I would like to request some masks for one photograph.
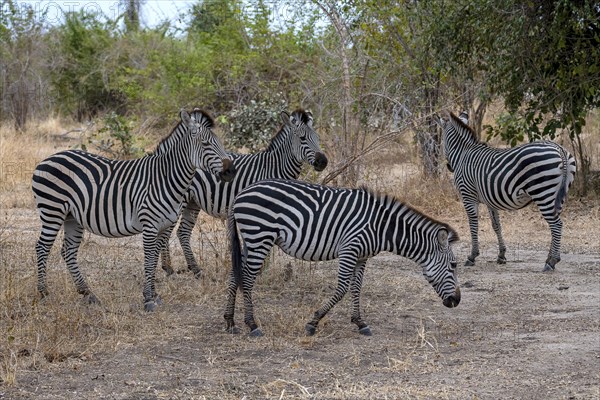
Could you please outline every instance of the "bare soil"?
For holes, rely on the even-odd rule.
[[[349,295],[330,312],[314,337],[305,337],[303,327],[314,311],[334,290],[336,275],[336,263],[303,263],[276,252],[260,277],[255,292],[255,311],[265,336],[261,338],[226,334],[222,317],[228,264],[223,224],[204,219],[202,236],[195,232],[196,254],[203,259],[205,276],[199,282],[187,272],[168,278],[159,270],[158,290],[165,302],[156,313],[146,314],[141,308],[142,260],[141,238],[109,240],[87,235],[79,257],[83,269],[102,306],[82,304],[54,245],[49,268],[50,297],[40,303],[36,294],[34,245],[39,225],[33,209],[2,209],[0,285],[0,399],[280,399],[303,398],[326,399],[587,399],[600,398],[600,206],[571,199],[564,214],[565,225],[562,260],[553,273],[541,273],[549,245],[549,229],[534,208],[501,215],[508,248],[506,265],[496,265],[496,242],[488,218],[481,216],[482,253],[474,267],[461,267],[462,302],[456,309],[446,309],[413,262],[392,254],[381,254],[368,262],[362,296],[363,313],[375,335],[363,338],[350,321]],[[450,213],[445,217],[435,216],[455,226],[463,240],[455,247],[456,256],[463,262],[470,248],[465,213]],[[184,269],[180,247],[173,244],[175,268]],[[243,326],[239,297],[236,321]],[[292,263],[292,274],[284,265]]]

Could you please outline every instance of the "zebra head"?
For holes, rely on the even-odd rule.
[[[296,110],[290,115],[284,111],[281,114],[281,118],[285,127],[291,130],[292,134],[293,148],[294,155],[299,162],[306,162],[314,167],[315,171],[321,171],[325,169],[328,163],[327,158],[324,153],[320,151],[320,138],[313,128],[313,117],[311,113],[301,110]]]
[[[425,238],[429,251],[426,259],[421,264],[423,267],[423,274],[434,289],[442,299],[444,306],[451,308],[456,307],[460,303],[461,295],[456,275],[456,269],[457,263],[451,248],[451,244],[458,241],[458,234],[449,227],[441,225]]]
[[[192,146],[190,146],[190,159],[197,169],[203,169],[209,171],[217,176],[227,182],[231,181],[235,175],[235,168],[232,161],[226,153],[222,144],[212,130],[214,123],[211,117],[207,113],[195,108],[191,115],[184,110],[181,110],[180,115],[182,122],[187,128],[189,134],[192,140]]]

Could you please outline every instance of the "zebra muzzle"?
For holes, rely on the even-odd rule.
[[[222,170],[219,175],[219,178],[226,182],[228,182],[232,181],[236,173],[236,170],[234,165],[230,158],[225,158],[223,159],[222,160]]]
[[[449,296],[445,299],[443,301],[444,306],[451,308],[457,307],[459,305],[461,298],[461,293],[459,287],[456,287],[454,295]]]
[[[324,153],[320,152],[316,152],[315,155],[315,159],[313,165],[314,169],[318,172],[323,171],[326,167],[328,163],[328,160]]]

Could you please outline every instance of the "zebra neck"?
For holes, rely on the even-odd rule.
[[[159,154],[154,155],[156,172],[163,178],[159,179],[168,186],[169,191],[174,194],[174,200],[180,200],[191,185],[196,169],[189,156],[189,149],[191,145],[189,136],[180,140],[172,144],[172,146]]]
[[[160,141],[160,143],[158,144],[154,153],[158,155],[163,154],[171,150],[176,147],[178,143],[182,141],[187,130],[183,123],[179,122],[169,135]]]
[[[423,216],[400,202],[397,201],[389,206],[388,211],[384,218],[385,220],[383,232],[385,246],[385,250],[392,252],[418,262],[418,258],[420,254],[419,240],[423,238],[419,231],[422,227],[424,223]]]
[[[462,155],[467,151],[475,147],[482,146],[486,146],[475,137],[473,132],[462,126],[454,126],[454,125],[444,133],[444,151],[448,160],[453,169]]]
[[[264,165],[270,176],[274,178],[294,179],[299,177],[302,167],[302,161],[297,160],[292,151],[291,141],[288,137],[286,140],[280,139],[277,146],[271,146],[261,153],[264,161]]]

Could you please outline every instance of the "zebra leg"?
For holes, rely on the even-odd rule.
[[[195,258],[190,244],[190,240],[200,209],[190,203],[189,203],[187,207],[183,210],[179,227],[177,231],[177,235],[183,250],[187,265],[189,270],[193,272],[195,276],[198,280],[201,276],[201,271]]]
[[[368,336],[372,335],[370,328],[362,319],[360,313],[360,294],[362,286],[362,282],[366,260],[359,260],[354,270],[350,286],[350,290],[352,295],[352,311],[351,322],[357,325],[359,329],[359,333]]]
[[[252,291],[258,274],[261,268],[264,257],[260,260],[260,264],[257,264],[257,259],[255,259],[253,264],[248,263],[243,266],[242,279],[241,285],[244,302],[244,322],[250,329],[250,336],[260,337],[264,335],[261,330],[257,325],[254,318],[252,295]]]
[[[167,238],[164,245],[161,249],[160,255],[161,261],[161,266],[165,273],[169,276],[174,274],[174,270],[172,267],[169,244],[169,240]]]
[[[150,312],[155,310],[157,306],[161,304],[160,299],[155,290],[155,275],[159,253],[161,249],[160,245],[164,243],[165,238],[162,232],[160,233],[153,229],[145,229],[143,232],[144,262],[144,286],[143,290],[144,304],[144,310]],[[168,230],[169,234],[172,230],[172,229]]]
[[[84,300],[89,304],[99,304],[99,301],[89,288],[82,274],[81,274],[77,259],[78,250],[82,241],[84,228],[73,217],[69,217],[65,220],[64,227],[64,237],[61,252],[62,257],[66,264],[79,294],[83,295]]]
[[[352,277],[357,261],[356,256],[347,254],[345,255],[340,254],[338,274],[338,282],[336,290],[333,296],[319,309],[315,313],[312,320],[305,325],[305,329],[308,335],[311,336],[315,334],[319,322],[330,310],[336,304],[341,300],[348,290],[350,281]]]
[[[559,216],[547,215],[543,215],[548,224],[550,228],[551,234],[551,245],[549,253],[542,272],[554,271],[556,265],[560,260],[560,251],[562,231],[563,226],[562,221]]]
[[[471,266],[475,265],[475,258],[479,255],[478,232],[478,202],[465,202],[464,204],[468,219],[470,230],[472,245],[471,254],[467,258],[467,260],[464,265],[467,266]]]
[[[244,302],[244,319],[245,323],[250,329],[250,336],[263,336],[262,332],[255,322],[253,311],[252,292],[255,281],[257,276],[260,271],[265,259],[269,254],[275,242],[276,235],[267,234],[260,242],[250,244],[246,242],[247,250],[246,255],[242,257],[241,272],[241,285]]]
[[[492,208],[488,206],[488,209],[492,224],[493,229],[497,236],[499,248],[499,252],[497,260],[497,264],[506,264],[506,256],[505,258],[506,248],[505,243],[502,236],[502,232],[501,227],[498,210]]]
[[[64,222],[64,217],[61,219],[57,217],[47,218],[51,216],[41,214],[42,224],[42,229],[35,248],[37,257],[37,289],[42,299],[49,294],[47,289],[46,274],[47,261],[49,253]]]
[[[226,322],[226,331],[233,334],[238,334],[241,332],[240,329],[235,326],[234,318],[236,295],[238,286],[232,269],[229,275],[229,279],[227,293],[227,302],[226,309],[224,314],[224,318]]]

